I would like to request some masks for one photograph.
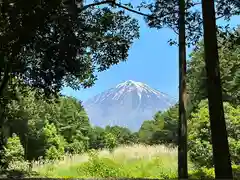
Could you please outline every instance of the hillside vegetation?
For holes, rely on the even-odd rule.
[[[77,19],[69,20],[65,17],[60,5],[51,10],[68,26],[61,27],[60,21],[50,20],[45,17],[42,21],[44,32],[30,32],[35,34],[34,42],[25,43],[20,54],[19,58],[12,58],[12,68],[10,72],[0,74],[1,85],[0,106],[0,174],[7,176],[48,177],[135,177],[162,178],[169,179],[177,177],[177,161],[178,117],[179,111],[177,103],[165,112],[158,111],[151,119],[144,121],[137,132],[131,132],[127,127],[107,126],[103,128],[91,125],[87,114],[82,106],[82,102],[72,97],[63,96],[58,92],[66,84],[72,87],[80,86],[87,87],[92,86],[96,78],[94,74],[96,70],[103,71],[127,58],[128,50],[134,39],[139,37],[137,21],[121,11],[113,12],[106,8],[89,10],[81,15],[81,23],[78,23]],[[187,78],[188,104],[187,108],[188,126],[188,139],[189,173],[192,178],[213,179],[214,175],[208,106],[206,86],[206,74],[204,66],[203,45],[201,41],[191,55],[188,63]],[[234,178],[239,179],[240,171],[240,45],[232,41],[231,36],[236,33],[231,31],[229,36],[219,49],[221,78],[223,89],[224,110],[228,134],[232,165],[234,173]],[[1,22],[6,25],[4,32],[8,32],[12,24],[2,20]],[[9,69],[4,69],[5,63],[0,63],[1,73]],[[62,39],[58,37],[64,32],[70,32]],[[62,47],[62,41],[71,42],[66,47]],[[11,55],[13,47],[5,49]],[[54,26],[59,26],[58,31],[53,33]],[[19,14],[19,21],[27,20]],[[111,38],[106,34],[116,31]],[[6,78],[10,78],[9,83],[3,84]],[[105,46],[104,42],[109,40],[109,44]],[[28,10],[33,13],[29,5],[27,6]],[[94,38],[92,43],[87,40]],[[83,33],[86,28],[89,32]],[[0,52],[1,57],[6,57]],[[48,44],[54,44],[53,48]],[[89,50],[93,52],[89,56]],[[54,73],[50,68],[54,67]],[[11,74],[11,78],[5,75]],[[14,39],[10,42],[15,44]],[[93,60],[89,59],[92,54]],[[28,49],[29,54],[24,51]]]

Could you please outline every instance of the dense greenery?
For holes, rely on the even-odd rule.
[[[187,78],[188,96],[188,109],[187,109],[189,129],[188,128],[189,144],[189,153],[191,161],[195,163],[196,166],[200,166],[213,167],[212,154],[212,148],[210,134],[210,125],[207,101],[203,101],[207,98],[206,85],[206,74],[204,66],[204,54],[202,41],[191,54],[188,64]],[[232,163],[239,165],[240,146],[238,141],[240,134],[239,130],[240,121],[239,82],[240,64],[239,53],[240,47],[238,43],[234,44],[233,45],[231,36],[239,37],[238,30],[237,28],[236,32],[231,32],[224,40],[224,42],[219,49],[220,59],[220,66],[223,89],[223,96],[225,111],[225,115],[227,126]],[[164,143],[169,143],[168,138],[169,137],[171,141],[176,142],[176,136],[169,136],[168,131],[172,135],[177,135],[178,107],[176,106],[171,108],[167,111],[162,113],[158,112],[155,116],[153,121],[145,121],[139,131],[140,141],[147,144]],[[163,126],[167,122],[172,126]],[[156,133],[157,141],[153,140]],[[219,41],[223,40],[219,36]]]
[[[240,48],[239,44],[232,45],[232,40],[231,38],[234,34],[236,37],[240,37],[239,33],[235,34],[239,31],[238,29],[235,33],[231,32],[227,37],[223,39],[219,37],[219,42],[223,43],[219,49],[220,64],[220,68],[221,78],[223,90],[223,97],[224,101],[227,101],[233,104],[239,104],[240,97],[239,88],[239,83],[240,63],[239,58]],[[188,91],[193,106],[197,106],[199,102],[207,97],[207,92],[205,88],[206,86],[206,71],[204,67],[204,56],[203,43],[201,42],[198,46],[196,50],[190,54],[190,60],[188,63],[188,76],[187,80],[188,84]]]
[[[189,152],[191,160],[197,165],[201,167],[204,166],[209,167],[213,167],[212,153],[211,155],[212,150],[210,134],[210,126],[208,110],[207,101],[202,101],[199,105],[198,110],[192,114],[192,118],[189,121]],[[238,105],[236,108],[227,103],[224,104],[225,115],[227,127],[230,149],[232,163],[239,165],[240,163],[240,155],[239,157],[240,149],[240,145],[239,141],[240,135],[240,108]]]
[[[1,61],[0,66],[1,73],[0,78],[1,82],[0,89],[1,96],[8,83],[11,82],[11,77],[17,77],[25,81],[24,83],[36,88],[40,92],[44,91],[48,95],[51,93],[58,93],[62,86],[67,85],[76,89],[82,86],[87,87],[93,85],[96,78],[96,71],[103,71],[107,69],[112,65],[127,59],[128,51],[134,39],[139,37],[138,29],[139,29],[137,21],[129,16],[122,10],[115,10],[109,6],[101,8],[97,8],[94,4],[89,5],[80,0],[81,4],[76,11],[71,6],[69,0],[55,0],[50,2],[46,0],[40,1],[30,1],[24,0],[20,2],[5,1],[0,5],[1,11],[0,23],[1,27],[1,40],[0,57]],[[103,4],[109,4],[106,0]]]
[[[141,143],[149,144],[150,145],[155,144],[176,145],[177,145],[177,127],[178,113],[178,109],[177,105],[164,112],[157,112],[153,118],[153,120],[145,121],[143,123],[138,133],[139,133],[139,139]]]
[[[0,4],[0,26],[1,32],[0,39],[1,43],[0,54],[0,151],[2,151],[12,133],[16,132],[20,138],[25,150],[25,158],[31,160],[41,156],[51,158],[59,158],[64,152],[81,152],[87,149],[87,134],[89,129],[85,127],[84,122],[89,123],[84,116],[79,104],[69,99],[60,98],[60,103],[55,103],[43,100],[45,97],[52,98],[52,94],[57,96],[62,87],[66,85],[76,89],[89,87],[93,85],[96,79],[96,72],[107,70],[110,66],[126,60],[128,55],[128,51],[134,40],[139,37],[139,29],[138,22],[133,18],[126,14],[124,10],[114,9],[108,1],[100,3],[87,4],[80,0],[72,2],[68,0],[38,1],[26,1],[16,2],[6,0]],[[96,5],[106,5],[101,8],[96,7]],[[64,113],[70,109],[75,112]],[[1,166],[7,166],[7,164],[1,162]],[[79,123],[76,119],[80,119]]]
[[[15,169],[26,170],[28,166],[27,162],[40,159],[47,160],[61,160],[67,154],[79,154],[87,152],[91,149],[101,150],[106,148],[113,152],[116,147],[122,145],[131,145],[139,143],[149,145],[155,145],[160,144],[171,147],[175,147],[177,143],[178,109],[178,104],[163,112],[158,112],[154,115],[152,120],[145,120],[138,132],[133,133],[127,128],[116,126],[112,127],[108,126],[104,128],[91,126],[86,113],[80,101],[73,98],[60,95],[56,98],[46,99],[43,95],[39,95],[37,91],[20,83],[18,79],[14,79],[14,83],[8,89],[9,94],[5,96],[8,100],[6,104],[4,133],[8,137],[8,141],[1,153],[4,158],[1,160],[7,169]],[[190,99],[189,103],[193,108],[188,109],[189,118],[188,121],[189,127],[188,131],[189,137],[189,157],[194,166],[211,168],[213,166],[212,159],[212,150],[210,134],[208,108],[206,99],[206,92],[204,86],[205,77],[203,67],[203,51],[201,42],[198,49],[191,54],[188,70],[188,90]],[[226,46],[220,47],[221,57],[221,66],[223,85],[226,93],[225,106],[225,114],[230,145],[231,156],[233,164],[239,165],[240,161],[240,147],[238,139],[240,138],[240,114],[239,93],[237,88],[232,88],[239,85],[237,80],[239,71],[239,46]],[[85,168],[92,166],[90,161]],[[95,158],[94,163],[100,161]],[[100,176],[111,176],[105,174]],[[113,165],[115,162],[108,162]],[[11,98],[13,93],[15,98]]]
[[[59,159],[66,153],[76,154],[84,152],[90,148],[100,149],[101,148],[107,148],[112,149],[118,144],[131,143],[134,138],[131,132],[126,128],[122,128],[117,126],[113,127],[107,127],[103,129],[99,127],[91,127],[86,113],[80,102],[73,98],[62,96],[55,100],[46,100],[39,98],[35,98],[35,91],[31,91],[28,89],[24,92],[24,96],[19,94],[18,100],[12,100],[8,107],[9,109],[7,118],[8,120],[8,136],[11,136],[15,132],[20,138],[25,151],[25,156],[26,160],[36,160],[41,157],[48,159]]]
[[[74,156],[90,152],[90,159],[73,167],[73,173],[88,176],[111,177],[145,177],[172,178],[176,177],[176,169],[165,172],[159,164],[167,167],[166,162],[171,161],[171,157],[164,161],[164,156],[159,157],[151,156],[151,160],[130,158],[121,164],[116,159],[102,158],[96,154],[95,150],[107,149],[114,155],[115,149],[119,146],[132,146],[139,143],[154,146],[159,144],[172,149],[177,145],[178,135],[178,104],[163,112],[157,112],[151,120],[144,121],[138,132],[132,132],[127,128],[117,126],[101,128],[91,126],[87,115],[80,101],[71,97],[63,96],[59,94],[60,89],[66,85],[75,89],[92,86],[96,78],[95,72],[105,70],[127,58],[129,49],[134,39],[139,37],[139,29],[137,21],[128,15],[122,10],[114,9],[108,1],[103,1],[103,8],[96,8],[94,4],[76,6],[66,5],[63,0],[47,1],[30,1],[13,2],[5,0],[1,5],[0,28],[1,26],[0,69],[0,164],[3,170],[15,170],[31,172],[35,161],[60,161],[67,156]],[[206,99],[208,96],[206,88],[207,81],[206,72],[204,66],[204,46],[201,41],[192,53],[188,65],[187,75],[188,107],[187,112],[188,118],[189,152],[192,168],[200,168],[199,172],[194,170],[190,174],[194,177],[213,178],[212,143],[210,136],[210,127],[208,107]],[[240,90],[240,44],[235,39],[239,40],[239,28],[235,31],[227,34],[219,32],[219,47],[220,66],[225,114],[232,162],[235,171],[239,172],[240,158]],[[153,4],[144,6],[150,9],[153,15],[162,14],[158,19],[151,16],[147,20],[149,26],[161,28],[167,25],[174,30],[178,30],[176,12],[172,13],[179,2],[175,0],[170,3],[166,1],[155,6]],[[202,20],[199,12],[190,11],[187,15],[187,39],[195,45],[202,33],[202,30],[199,25]],[[234,2],[231,11],[225,12],[229,5],[224,1],[217,1],[217,14],[226,17],[239,13],[237,6]],[[187,5],[188,9],[195,6],[190,0]],[[139,172],[134,174],[134,170]],[[57,170],[53,172],[57,174]]]

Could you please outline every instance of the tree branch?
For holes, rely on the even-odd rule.
[[[126,10],[134,13],[140,15],[147,17],[155,17],[149,14],[146,14],[139,11],[137,11],[128,7],[124,6],[119,3],[114,3],[110,0],[105,0],[107,1],[103,1],[90,4],[84,6],[80,11],[81,12],[87,9],[88,8],[96,6],[101,5],[107,4],[112,5],[112,4],[118,7],[122,8]]]

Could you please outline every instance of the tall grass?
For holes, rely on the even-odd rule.
[[[162,145],[154,146],[136,145],[131,146],[122,146],[117,148],[111,153],[107,150],[103,150],[86,154],[78,155],[66,155],[62,161],[49,162],[39,161],[34,163],[33,170],[39,173],[41,177],[70,177],[74,178],[107,177],[131,177],[138,178],[142,177],[147,178],[163,178],[167,176],[176,177],[177,169],[177,150],[173,148],[168,148]]]

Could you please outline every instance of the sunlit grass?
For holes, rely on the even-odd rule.
[[[176,176],[177,168],[177,150],[173,148],[168,148],[162,145],[154,146],[135,145],[131,146],[123,146],[116,148],[111,154],[108,150],[104,150],[96,152],[98,159],[92,159],[88,154],[76,155],[71,156],[67,154],[62,161],[54,162],[34,162],[33,170],[38,172],[40,176],[49,177],[70,177],[74,178],[99,177],[136,177],[162,178],[168,175]]]
[[[59,168],[59,169],[68,167],[88,161],[89,157],[87,153],[83,153],[85,154],[66,155],[65,155],[63,159],[58,161],[53,161],[41,160],[33,162],[33,165],[32,170],[38,172],[51,171],[51,170]]]

